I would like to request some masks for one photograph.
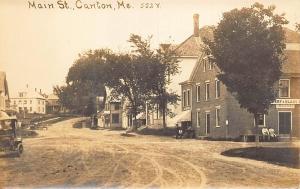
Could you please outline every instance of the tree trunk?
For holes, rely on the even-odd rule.
[[[165,129],[167,127],[166,122],[166,108],[167,104],[166,99],[165,92],[164,90],[163,95],[162,110],[162,115],[163,113],[162,117],[163,115],[163,128]]]
[[[132,126],[132,131],[136,131],[137,129],[137,120],[136,115],[137,117],[137,111],[135,107],[133,107],[133,116],[134,118]]]
[[[162,115],[163,113],[162,117],[163,115],[163,127],[165,130],[166,126],[166,113],[165,108],[166,110],[165,105],[162,110]]]
[[[259,114],[257,113],[254,114],[255,124],[255,139],[256,147],[258,147],[259,143],[259,135],[260,135],[258,126],[259,118]]]

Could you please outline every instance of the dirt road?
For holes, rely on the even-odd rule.
[[[227,149],[254,145],[245,143],[204,141],[191,139],[177,140],[167,137],[162,137],[135,135],[123,136],[124,131],[91,130],[87,128],[78,129],[71,126],[79,118],[55,124],[47,130],[39,131],[39,137],[24,140],[25,151],[21,158],[0,157],[0,186],[13,187],[109,187],[142,188],[207,188],[216,187],[220,188],[237,187],[295,187],[299,187],[300,170],[288,168],[257,161],[226,157],[220,156],[220,152]]]

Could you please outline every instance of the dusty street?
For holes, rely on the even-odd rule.
[[[0,186],[13,187],[99,187],[154,188],[211,188],[248,187],[252,188],[261,187],[284,187],[292,188],[299,187],[300,169],[288,168],[252,160],[224,157],[218,154],[226,149],[244,147],[254,145],[246,143],[207,141],[190,139],[178,140],[168,137],[162,137],[138,135],[123,136],[124,131],[92,130],[86,128],[78,129],[71,126],[78,118],[58,123],[52,126],[47,130],[41,130],[38,137],[23,140],[25,151],[21,158],[16,158],[0,156]]]

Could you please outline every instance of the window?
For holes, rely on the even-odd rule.
[[[196,88],[196,92],[197,94],[196,93],[197,102],[200,102],[200,85],[197,85]]]
[[[205,83],[205,92],[206,96],[205,94],[205,100],[208,100],[210,97],[210,90],[209,89],[210,85],[207,81],[207,83]]]
[[[203,62],[203,72],[207,71],[206,70],[207,62],[205,59]]]
[[[27,100],[24,100],[24,104],[27,104]]]
[[[38,104],[40,104],[40,100],[38,100]]]
[[[182,98],[183,107],[187,106],[186,105],[186,91],[183,91],[183,96],[182,94],[183,100]]]
[[[220,107],[216,107],[215,114],[216,118],[215,116],[216,123],[216,127],[220,127]]]
[[[112,114],[112,123],[114,124],[119,123],[119,114]]]
[[[197,111],[197,127],[200,127],[200,118],[201,116],[200,111]]]
[[[265,126],[265,114],[259,114],[258,121],[258,126]],[[254,127],[255,125],[255,118],[254,120]]]
[[[215,81],[215,96],[217,100],[220,96],[220,82],[217,78]]]
[[[29,110],[29,112],[32,112],[32,107],[30,107]]]
[[[23,101],[19,100],[19,104],[23,103],[21,102]]]
[[[30,104],[32,104],[32,100],[30,100]]]
[[[115,103],[117,104],[114,104],[114,110],[119,110],[120,108],[120,107],[119,103]]]
[[[187,90],[187,106],[190,106],[190,90]]]
[[[16,105],[16,101],[14,99],[14,105]]]
[[[283,98],[287,98],[290,97],[290,80],[288,79],[280,79],[279,82],[279,97]]]

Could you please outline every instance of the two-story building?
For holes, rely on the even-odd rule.
[[[241,108],[238,102],[231,93],[227,91],[226,86],[217,79],[218,67],[208,61],[206,55],[200,51],[199,54],[199,60],[191,73],[189,79],[181,83],[182,95],[182,109],[188,113],[193,126],[197,132],[197,136],[216,138],[237,138],[243,135],[250,135],[255,133],[254,118],[252,114]],[[267,115],[262,115],[259,123],[260,127],[265,127],[272,128],[282,137],[300,137],[300,48],[300,34],[289,29],[285,29],[286,43],[286,47],[285,53],[287,58],[284,63],[282,69],[283,74],[277,84],[279,92],[278,98],[271,106]]]
[[[0,72],[0,110],[4,111],[4,110],[8,109],[9,105],[9,97],[8,84],[6,78],[6,73],[1,71]]]
[[[36,89],[34,90],[30,89],[27,85],[26,89],[20,92],[18,92],[17,96],[12,97],[10,103],[11,103],[10,106],[13,110],[14,109],[20,113],[30,113],[45,114],[46,112],[46,98],[42,95],[41,90],[39,93]]]
[[[193,14],[193,33],[185,40],[180,44],[174,47],[174,49],[178,59],[179,73],[171,78],[171,82],[167,87],[169,92],[174,92],[182,98],[181,88],[179,84],[183,81],[188,80],[192,71],[198,62],[201,55],[200,53],[202,48],[204,38],[212,38],[212,26],[205,26],[199,29],[199,14]],[[169,107],[176,117],[172,117],[174,118],[167,117],[167,125],[173,127],[171,126],[175,126],[177,120],[181,119],[181,118],[185,117],[186,112],[182,112],[180,102],[178,106],[173,106]]]

